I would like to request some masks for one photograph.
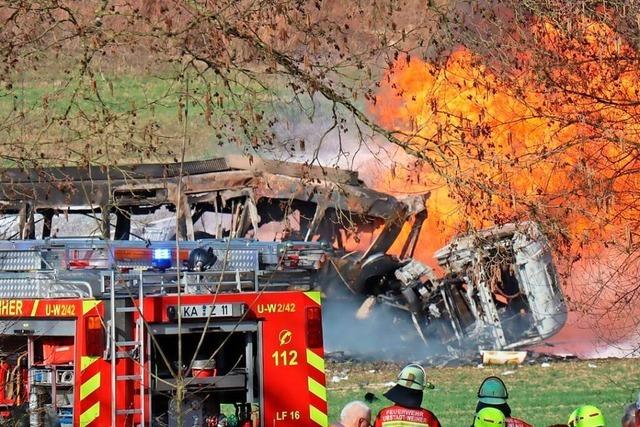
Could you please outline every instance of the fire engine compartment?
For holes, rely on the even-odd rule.
[[[259,395],[260,381],[256,369],[259,365],[257,354],[257,323],[216,323],[208,325],[188,322],[180,333],[183,350],[182,380],[185,385],[185,397],[182,414],[184,423],[188,425],[195,424],[200,420],[213,424],[213,420],[220,419],[223,405],[233,405],[235,414],[240,419],[247,419],[250,415]],[[178,364],[179,356],[177,346],[178,329],[174,324],[170,326],[152,325],[151,330],[155,337],[155,342],[152,346],[150,361],[152,372],[152,377],[150,390],[152,419],[160,425],[177,426],[178,422],[175,395],[176,377],[174,372],[180,369]],[[195,352],[201,339],[203,343],[197,355]],[[170,370],[165,360],[172,366]],[[160,352],[164,353],[165,358],[161,357]]]
[[[4,379],[0,388],[0,419],[9,420],[16,425],[50,425],[56,421],[63,427],[73,426],[75,382],[75,341],[76,321],[69,319],[63,320],[9,319],[0,319],[0,327],[5,333],[0,336],[0,377]]]

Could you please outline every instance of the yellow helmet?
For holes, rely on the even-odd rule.
[[[505,427],[505,417],[503,413],[498,409],[491,407],[485,407],[479,411],[476,415],[474,422],[473,427]]]
[[[589,405],[583,405],[575,410],[571,415],[568,423],[570,427],[605,427],[606,423],[603,414],[597,407]]]
[[[571,427],[575,427],[576,421],[577,409],[575,409],[570,415],[567,424]]]
[[[424,390],[426,383],[426,376],[425,369],[420,365],[412,363],[403,368],[397,378],[397,384],[403,387],[416,390]]]
[[[382,395],[395,403],[408,408],[419,408],[423,399],[423,391],[427,383],[425,371],[421,365],[415,364],[411,364],[403,368],[397,378],[396,384]]]

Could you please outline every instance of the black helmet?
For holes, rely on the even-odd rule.
[[[187,266],[190,271],[205,271],[212,267],[216,263],[217,259],[216,255],[213,253],[213,249],[209,247],[207,251],[203,248],[196,248],[191,251],[189,255]]]

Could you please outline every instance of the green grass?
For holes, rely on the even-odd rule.
[[[578,405],[591,404],[599,407],[604,413],[609,426],[619,426],[624,406],[635,399],[640,388],[640,364],[636,359],[615,360],[558,362],[545,369],[538,364],[515,367],[486,367],[481,369],[472,367],[426,369],[429,379],[437,388],[426,391],[423,406],[434,412],[444,426],[470,426],[477,400],[477,389],[484,378],[491,375],[501,376],[508,387],[512,414],[537,426],[546,426],[558,423],[566,423],[569,415]],[[389,388],[384,383],[392,381],[401,367],[391,364],[371,364],[329,363],[327,369],[328,394],[330,421],[337,421],[342,407],[351,400],[361,400],[366,392],[375,393],[380,399],[371,405],[374,415],[383,407],[390,403],[381,394]],[[336,383],[332,381],[332,376],[345,376],[349,378]],[[514,371],[509,375],[503,375],[504,371]]]
[[[202,66],[184,72],[183,65],[167,61],[166,57],[129,52],[125,55],[110,55],[94,58],[87,72],[82,73],[81,52],[71,49],[60,55],[44,55],[9,74],[7,80],[0,80],[0,139],[5,142],[0,148],[0,165],[12,166],[12,158],[37,160],[41,165],[71,164],[75,161],[101,163],[126,163],[168,161],[180,157],[184,142],[186,160],[216,157],[246,151],[275,149],[270,143],[271,131],[292,128],[301,122],[312,124],[307,115],[313,111],[319,123],[331,116],[331,105],[318,97],[313,104],[307,96],[296,94],[285,78],[266,73],[254,75],[238,71],[222,77],[211,71],[202,72]],[[188,120],[184,119],[185,106],[189,107]]]
[[[278,84],[266,89],[239,76],[234,84],[226,86],[212,72],[203,76],[192,71],[187,73],[189,79],[180,79],[180,69],[165,64],[164,70],[137,66],[105,67],[103,72],[95,67],[93,76],[78,77],[78,65],[72,61],[62,64],[47,61],[37,72],[29,71],[14,75],[10,86],[0,81],[0,137],[6,141],[21,141],[43,151],[43,159],[60,153],[60,140],[73,156],[77,152],[95,156],[98,149],[108,143],[114,157],[137,152],[133,146],[144,147],[152,134],[156,137],[156,145],[167,149],[152,152],[160,156],[166,151],[175,151],[180,147],[184,130],[184,108],[188,106],[187,159],[219,156],[259,139],[267,128],[266,122],[275,112],[274,106],[287,97],[284,86],[278,93]]]

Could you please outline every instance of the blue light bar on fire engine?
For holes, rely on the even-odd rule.
[[[158,248],[153,250],[152,255],[152,266],[155,268],[164,270],[170,268],[172,264],[172,257],[171,250],[167,248]]]

